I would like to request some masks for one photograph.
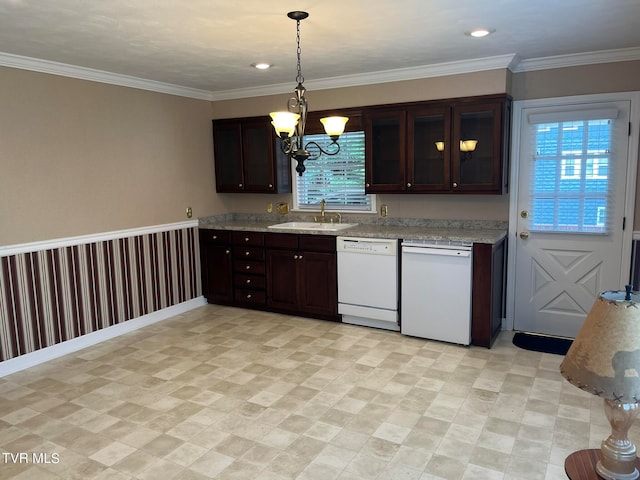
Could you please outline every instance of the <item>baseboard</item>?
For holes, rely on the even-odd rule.
[[[202,296],[191,300],[118,324],[48,347],[10,359],[0,363],[0,378],[82,349],[95,345],[99,343],[136,330],[168,319],[206,304],[206,300]]]

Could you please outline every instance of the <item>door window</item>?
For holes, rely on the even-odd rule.
[[[613,205],[611,191],[612,186],[610,180],[613,166],[612,143],[612,119],[607,118],[585,120],[536,123],[532,129],[534,136],[534,161],[531,190],[531,217],[530,230],[544,232],[562,232],[607,234],[608,224],[607,220],[613,213]]]

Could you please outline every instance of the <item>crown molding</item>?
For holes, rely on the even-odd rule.
[[[206,91],[120,74],[56,62],[0,52],[0,66],[8,67],[39,72],[121,86],[186,97],[204,100],[211,100],[211,93]]]
[[[359,86],[420,79],[500,69],[508,69],[514,73],[593,64],[640,60],[640,47],[563,55],[521,60],[516,53],[470,60],[456,61],[430,65],[311,80],[306,82],[308,89],[319,90]],[[213,101],[226,100],[290,93],[293,87],[289,83],[214,92],[186,87],[105,71],[0,52],[0,66],[28,70],[138,89],[203,100]]]
[[[515,73],[520,73],[529,71],[553,69],[594,64],[640,60],[640,47],[631,47],[622,49],[598,51],[583,53],[562,55],[522,60],[517,65],[512,71]]]
[[[508,68],[512,69],[517,61],[517,56],[513,54],[504,55],[470,60],[456,61],[424,66],[413,67],[391,70],[350,75],[305,81],[306,87],[311,90],[319,90],[367,85],[419,79]],[[251,88],[237,89],[210,93],[212,101],[246,98],[286,93],[290,93],[293,88],[291,83]]]

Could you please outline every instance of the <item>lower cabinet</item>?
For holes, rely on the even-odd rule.
[[[266,248],[267,294],[267,306],[276,311],[331,320],[338,320],[337,303],[337,273],[335,236],[277,234],[267,234],[265,241]]]
[[[506,274],[507,237],[494,244],[473,244],[472,317],[472,345],[491,348],[501,329],[505,306]]]
[[[266,304],[265,277],[264,233],[258,232],[233,231],[232,235],[233,255],[233,272],[234,302],[240,306],[249,306],[262,307]]]
[[[201,267],[203,294],[209,303],[252,308],[336,321],[340,320],[337,309],[337,267],[336,240],[334,236],[216,230],[200,229]],[[495,244],[473,244],[472,344],[490,348],[500,331],[504,308],[506,251],[506,237]]]
[[[229,231],[201,229],[199,232],[200,242],[200,249],[201,273],[203,294],[209,303],[232,304],[234,299],[233,288],[233,277],[231,237]]]

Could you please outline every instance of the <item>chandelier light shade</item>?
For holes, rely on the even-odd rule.
[[[312,160],[318,158],[321,154],[330,155],[336,155],[341,150],[337,141],[344,131],[348,118],[339,116],[322,118],[321,121],[327,134],[332,139],[328,150],[323,149],[319,144],[313,141],[304,143],[304,135],[306,124],[308,108],[308,103],[305,97],[306,89],[303,85],[304,81],[301,71],[300,22],[309,16],[308,12],[298,11],[292,11],[286,15],[296,21],[297,61],[297,74],[296,79],[297,85],[294,91],[294,96],[288,100],[288,111],[272,112],[270,114],[276,135],[282,140],[281,146],[282,150],[288,157],[297,160],[296,171],[301,176],[306,169],[304,162],[308,159]],[[309,151],[309,147],[314,151],[313,156]]]
[[[628,438],[628,431],[638,413],[640,398],[640,295],[631,293],[631,286],[627,286],[625,291],[608,291],[601,294],[594,304],[560,367],[561,374],[571,383],[581,389],[604,399],[604,409],[611,426],[611,435],[601,443],[600,460],[597,464],[596,471],[602,478],[612,480],[632,480],[638,478],[639,473],[636,467],[636,447]]]

